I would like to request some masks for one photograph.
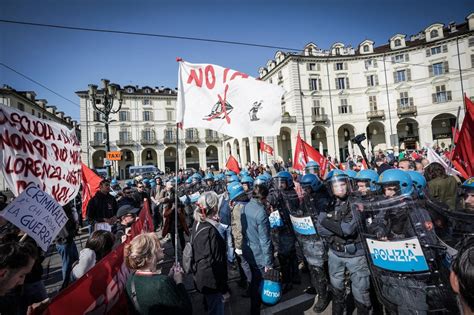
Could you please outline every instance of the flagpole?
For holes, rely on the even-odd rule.
[[[459,123],[459,119],[461,108],[459,105],[456,118],[455,129],[453,134],[452,132],[452,146],[451,151],[449,157],[449,161],[450,167],[454,168],[454,164],[452,162],[453,155],[455,146],[456,146],[455,141],[456,135],[458,132]],[[463,96],[463,100],[464,102],[464,98]]]
[[[179,157],[179,127],[182,126],[182,120],[181,122],[176,124],[176,160],[175,164],[176,166],[175,172],[176,176],[175,185],[175,216],[174,214],[175,220],[175,233],[174,237],[175,251],[175,266],[179,265],[178,264],[178,185]],[[177,62],[182,62],[183,60],[182,58],[178,57],[176,59]]]
[[[331,87],[329,73],[329,65],[328,67],[329,61],[329,56],[326,60],[326,66],[328,82],[328,88],[330,105],[331,115],[331,122],[333,134],[334,153],[334,158],[337,158],[336,137],[334,122],[333,108],[331,92]]]

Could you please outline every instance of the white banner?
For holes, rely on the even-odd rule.
[[[310,216],[302,217],[297,217],[290,215],[290,217],[293,227],[295,231],[296,232],[302,235],[316,235],[317,233],[312,220]]]
[[[50,195],[58,202],[63,205],[73,199],[79,191],[81,176],[80,145],[74,130],[70,130],[60,124],[33,116],[17,109],[0,105],[0,167],[6,182],[13,193],[17,196],[27,187],[31,184],[35,184]]]
[[[238,138],[253,136],[274,136],[280,134],[281,118],[281,98],[285,91],[281,87],[258,80],[245,74],[231,69],[209,64],[193,64],[185,62],[180,62],[178,80],[177,115],[177,123],[182,123],[184,128],[202,128],[211,129],[230,136]]]
[[[42,249],[46,251],[51,243],[66,223],[68,219],[62,207],[49,195],[33,184],[28,187],[4,209],[0,213],[0,215],[6,219],[33,238]]]

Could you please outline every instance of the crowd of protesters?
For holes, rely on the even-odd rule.
[[[322,313],[333,300],[333,315],[348,312],[346,291],[353,295],[359,315],[379,311],[381,303],[370,294],[372,281],[355,219],[351,216],[331,222],[331,218],[350,203],[350,197],[372,194],[371,198],[389,198],[391,189],[400,196],[432,201],[447,211],[474,214],[474,181],[451,174],[442,164],[428,161],[425,151],[397,154],[378,151],[365,161],[361,156],[350,157],[343,163],[329,157],[328,170],[320,170],[318,164],[309,162],[303,171],[294,171],[291,161],[272,161],[268,164],[249,162],[239,174],[229,170],[181,170],[163,175],[140,177],[125,181],[102,179],[98,191],[88,203],[86,217],[82,223],[79,198],[64,206],[68,221],[53,243],[62,261],[62,290],[88,273],[95,265],[129,236],[131,227],[142,209],[148,208],[152,215],[155,231],[137,236],[125,247],[125,264],[132,272],[126,286],[130,312],[140,314],[192,314],[193,305],[183,283],[185,273],[180,264],[174,264],[168,275],[161,275],[160,261],[164,258],[163,245],[170,240],[173,247],[176,233],[179,241],[177,251],[180,261],[187,241],[191,239],[192,257],[191,273],[195,289],[201,294],[208,314],[224,314],[224,305],[231,297],[228,282],[228,268],[239,269],[242,296],[250,298],[250,309],[244,313],[259,314],[261,306],[261,284],[269,270],[280,270],[284,295],[307,271],[312,284],[305,292],[316,295],[314,311]],[[44,309],[49,302],[44,283],[43,262],[45,255],[33,240],[0,216],[0,314],[25,314]],[[473,248],[465,245],[454,261],[450,279],[453,291],[460,301],[465,314],[474,311],[472,274]],[[297,234],[290,218],[308,212],[320,236],[312,240]],[[90,234],[84,248],[79,251],[75,241],[80,231]],[[12,200],[0,193],[0,211]],[[432,310],[427,301],[417,313],[426,313]],[[384,181],[394,170],[397,175],[389,182]],[[440,218],[430,213],[437,229]],[[399,314],[412,312],[398,305]],[[280,221],[276,226],[272,218],[276,212]],[[352,280],[352,287],[347,290],[347,276]],[[366,176],[368,169],[372,169],[372,179]],[[406,185],[413,186],[408,194]],[[353,244],[355,251],[348,251]],[[445,254],[441,249],[438,255]]]

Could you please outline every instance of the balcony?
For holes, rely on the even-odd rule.
[[[209,143],[215,143],[220,142],[220,138],[218,136],[210,135],[206,135],[205,141]]]
[[[90,146],[95,147],[100,147],[105,146],[105,139],[101,140],[94,140],[89,142]]]
[[[158,143],[157,139],[155,138],[142,138],[140,141],[141,144],[144,145],[154,145]]]
[[[186,136],[185,138],[185,142],[188,143],[199,143],[199,137],[197,136]]]
[[[416,116],[417,114],[417,107],[413,105],[409,106],[398,106],[397,109],[397,113],[399,117],[406,115],[412,115]]]
[[[296,123],[296,116],[292,116],[288,113],[287,112],[283,114],[281,120],[282,123]]]
[[[327,114],[321,114],[317,115],[313,114],[312,117],[312,122],[315,124],[327,124],[329,120]]]
[[[372,110],[367,112],[367,118],[369,121],[372,120],[376,119],[380,119],[384,120],[385,118],[384,110]]]
[[[171,136],[165,136],[163,142],[165,144],[176,144],[177,140],[175,135]]]
[[[116,141],[116,145],[119,146],[129,146],[134,144],[134,141],[131,139],[120,139]]]

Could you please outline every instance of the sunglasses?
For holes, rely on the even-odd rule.
[[[143,188],[145,186],[137,186],[137,188]]]

